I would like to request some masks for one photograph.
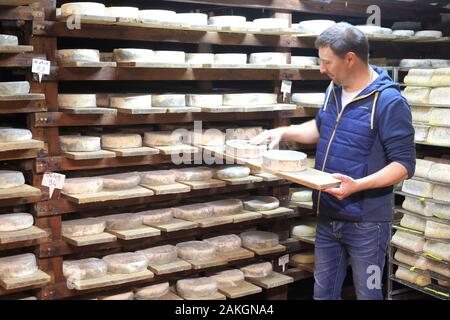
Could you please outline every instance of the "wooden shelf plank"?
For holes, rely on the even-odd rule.
[[[29,276],[17,278],[13,278],[9,279],[0,278],[0,284],[4,289],[9,290],[21,288],[35,287],[39,287],[49,283],[51,279],[49,275],[39,269],[38,271],[33,274]]]
[[[269,289],[295,282],[293,278],[276,272],[273,272],[270,276],[263,278],[246,278],[246,280],[265,289]]]
[[[96,244],[107,243],[113,242],[117,240],[116,236],[109,233],[103,232],[102,233],[94,235],[82,236],[73,237],[63,236],[63,240],[72,245],[79,247],[92,245]]]
[[[16,242],[20,242],[24,241],[40,239],[48,237],[47,236],[47,232],[35,226],[31,227],[23,230],[7,232],[0,232],[0,244],[4,244]]]
[[[29,96],[30,100],[23,97],[21,99],[9,98],[3,97],[5,98],[0,98],[0,114],[19,113],[28,113],[46,111],[45,96],[44,94],[36,96]]]
[[[158,265],[149,265],[149,269],[157,275],[160,275],[172,273],[189,270],[192,268],[191,264],[183,260],[179,259],[175,261],[170,263]]]
[[[31,186],[27,185],[21,185],[23,186],[12,188],[4,189],[0,189],[0,200],[9,199],[23,198],[30,197],[40,197],[41,195],[41,190]]]
[[[235,299],[255,294],[262,292],[262,288],[255,285],[249,282],[245,281],[241,282],[243,283],[239,283],[239,285],[234,287],[219,287],[218,289],[220,293],[224,294],[227,298],[231,299]]]
[[[26,141],[12,142],[0,143],[0,152],[3,152],[15,150],[38,149],[40,149],[44,147],[44,142],[32,139]]]

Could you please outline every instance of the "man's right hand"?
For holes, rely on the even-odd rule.
[[[257,145],[261,144],[266,141],[270,141],[270,143],[268,147],[269,149],[273,149],[278,146],[283,137],[284,134],[288,128],[289,127],[282,127],[274,129],[265,131],[250,140],[250,144],[254,144]]]

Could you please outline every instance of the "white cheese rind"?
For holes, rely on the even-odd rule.
[[[135,253],[140,253],[145,255],[149,261],[149,265],[161,265],[171,263],[176,261],[178,257],[178,252],[176,247],[172,245],[162,245],[164,246],[159,246],[138,251]]]
[[[199,278],[183,279],[177,281],[176,286],[177,293],[183,297],[188,298],[198,298],[207,297],[217,293],[218,286],[216,281],[210,278],[206,277]]]
[[[0,143],[15,142],[25,141],[30,140],[32,139],[32,135],[31,131],[27,129],[9,128],[1,128],[0,126]]]
[[[30,86],[29,82],[25,81],[14,81],[12,82],[0,82],[0,95],[9,96],[20,95],[24,95],[28,94],[30,90]]]
[[[255,248],[259,249],[275,247],[279,244],[279,236],[275,233],[263,231],[248,231],[240,234],[242,241],[242,246],[247,247]]]
[[[202,240],[216,247],[217,253],[227,253],[235,251],[240,249],[242,245],[242,241],[240,237],[236,235],[232,234],[233,235],[226,235],[209,238]]]
[[[13,213],[9,214],[0,214],[0,232],[10,232],[28,229],[33,226],[34,220],[33,216],[28,213]]]
[[[181,259],[203,261],[213,259],[217,251],[217,248],[211,244],[203,241],[188,241],[186,242],[178,243],[176,246],[178,253],[178,255]]]
[[[30,253],[24,254],[4,257],[0,258],[0,278],[5,279],[11,279],[29,276],[38,271],[38,268],[35,255]]]
[[[119,149],[132,148],[137,148],[142,146],[142,139],[141,135],[137,134],[127,134],[117,133],[115,134],[105,134],[101,136],[101,143],[103,148]]]
[[[59,94],[58,97],[58,105],[63,108],[92,108],[97,107],[97,98],[95,94]]]
[[[103,178],[95,177],[87,177],[85,178],[75,178],[65,179],[65,180],[62,192],[69,194],[90,194],[97,193],[103,190]]]
[[[262,263],[258,263],[246,266],[247,267],[240,268],[246,278],[250,278],[254,279],[263,278],[270,276],[272,274],[273,270],[272,264],[269,262],[264,262]]]
[[[85,219],[80,219],[65,221],[62,222],[62,235],[68,237],[76,237],[92,235],[99,234],[105,230],[106,224],[102,219],[96,218],[87,218]]]
[[[101,138],[92,136],[82,136],[71,135],[67,136],[60,136],[60,146],[62,151],[67,152],[92,152],[101,150]]]
[[[133,188],[139,185],[141,178],[140,174],[137,172],[126,172],[128,173],[115,174],[102,176],[103,180],[103,188],[106,190],[124,190]]]
[[[97,278],[107,275],[107,263],[101,259],[95,258],[86,258],[88,259],[74,260],[63,261],[63,273],[64,277],[70,280],[81,280]]]
[[[301,152],[289,150],[266,150],[263,155],[263,167],[270,170],[274,171],[293,172],[301,171],[306,169],[306,161],[307,155]]]
[[[135,294],[134,295],[136,300],[153,300],[158,299],[164,296],[169,293],[169,282],[165,282],[159,284],[148,286],[141,288],[135,290]]]
[[[19,187],[25,184],[25,179],[23,173],[18,171],[2,170],[0,170],[0,189],[7,189],[12,188]]]
[[[113,254],[106,256],[102,258],[107,264],[109,273],[118,274],[129,274],[139,272],[147,269],[148,265],[148,261],[145,255],[136,253],[126,252],[128,253],[123,253]]]

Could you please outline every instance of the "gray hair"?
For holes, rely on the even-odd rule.
[[[349,23],[341,22],[330,27],[319,35],[315,42],[315,46],[317,49],[325,47],[329,47],[333,52],[333,53],[342,58],[349,52],[353,52],[364,62],[368,63],[369,55],[369,43],[367,38],[363,32]]]

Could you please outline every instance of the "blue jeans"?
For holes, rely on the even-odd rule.
[[[318,221],[315,247],[314,300],[340,300],[343,283],[345,279],[349,262],[352,268],[353,280],[358,300],[382,300],[383,296],[381,287],[387,247],[389,239],[389,233],[390,223],[386,222],[379,223],[371,222],[346,222],[333,220],[328,222]]]

